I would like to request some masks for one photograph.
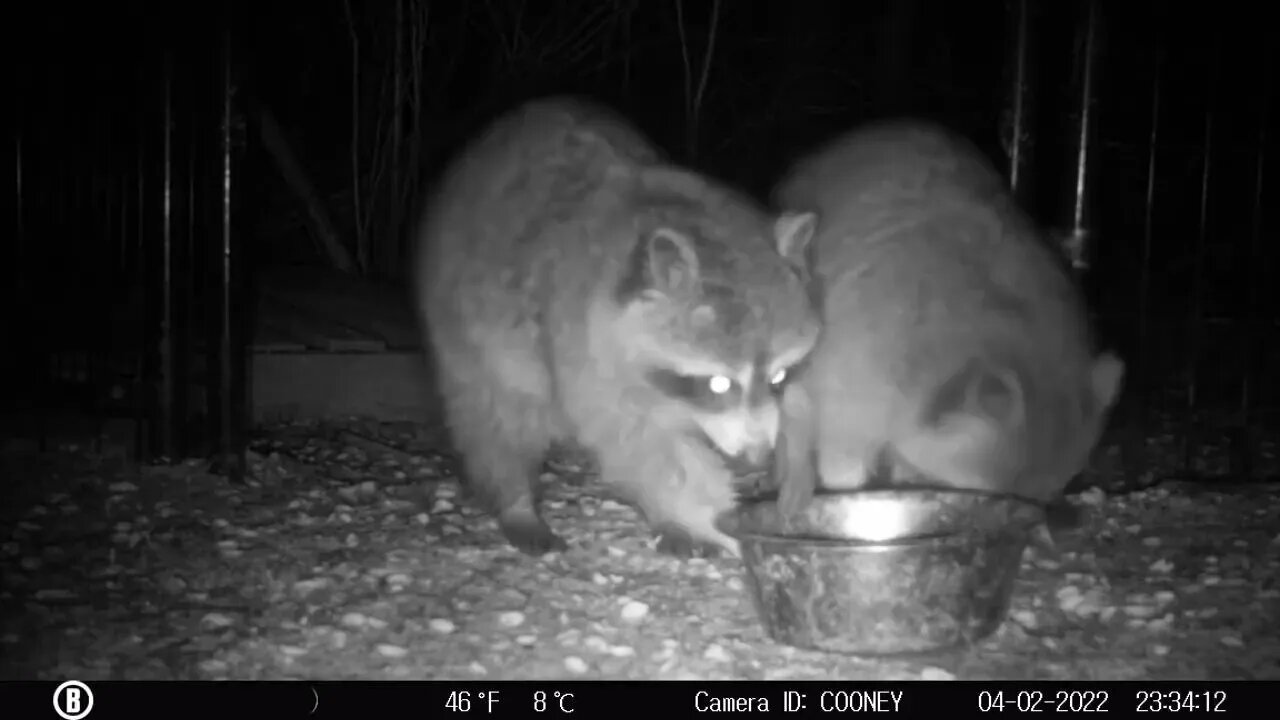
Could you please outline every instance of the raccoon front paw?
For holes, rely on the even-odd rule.
[[[660,553],[684,559],[696,557],[707,558],[715,558],[724,557],[726,553],[719,545],[707,542],[694,540],[688,533],[677,529],[658,530],[658,540],[656,549]]]
[[[523,553],[536,556],[552,552],[559,552],[567,549],[567,543],[552,531],[541,518],[520,517],[505,519],[500,523],[504,535],[512,546]]]

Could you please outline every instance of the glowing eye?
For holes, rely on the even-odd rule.
[[[788,371],[784,368],[777,371],[772,377],[770,381],[772,385],[780,385],[785,381],[788,375]]]
[[[724,376],[714,376],[709,379],[708,384],[710,391],[716,394],[722,394],[728,392],[732,386],[732,380]]]

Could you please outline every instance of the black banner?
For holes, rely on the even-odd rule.
[[[885,713],[912,717],[974,715],[1202,715],[1244,717],[1275,703],[1276,682],[819,682],[585,681],[261,682],[66,682],[0,682],[0,712],[10,718],[82,720],[116,718],[334,718],[469,717],[514,718],[527,716],[597,718],[626,712],[713,713],[772,713],[800,718],[850,713]]]

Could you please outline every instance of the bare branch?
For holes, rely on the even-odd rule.
[[[712,14],[705,54],[703,60],[700,79],[693,103],[695,116],[700,115],[703,100],[708,82],[709,72],[713,59],[718,34],[717,32],[721,7],[721,0],[713,0],[711,12]]]
[[[352,44],[351,111],[351,146],[350,150],[353,196],[353,215],[357,255],[357,260],[362,270],[367,269],[368,250],[363,231],[364,224],[361,200],[362,188],[359,156],[360,152],[360,43],[349,0],[343,0],[343,8],[349,35]]]
[[[686,143],[687,149],[691,156],[696,157],[701,113],[718,34],[718,27],[721,10],[720,0],[713,0],[707,43],[702,60],[697,87],[693,83],[693,72],[683,10],[683,0],[676,0],[675,4],[678,34],[680,39],[685,91],[684,95]]]
[[[688,124],[692,111],[692,75],[683,9],[683,0],[675,0],[675,6],[678,36],[680,43],[685,88],[684,99],[686,122]]]

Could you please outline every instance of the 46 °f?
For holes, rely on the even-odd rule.
[[[445,703],[446,710],[459,713],[469,713],[472,708],[472,693],[468,691],[451,691]],[[499,701],[499,691],[482,691],[474,693],[475,704],[486,712],[491,714]]]

